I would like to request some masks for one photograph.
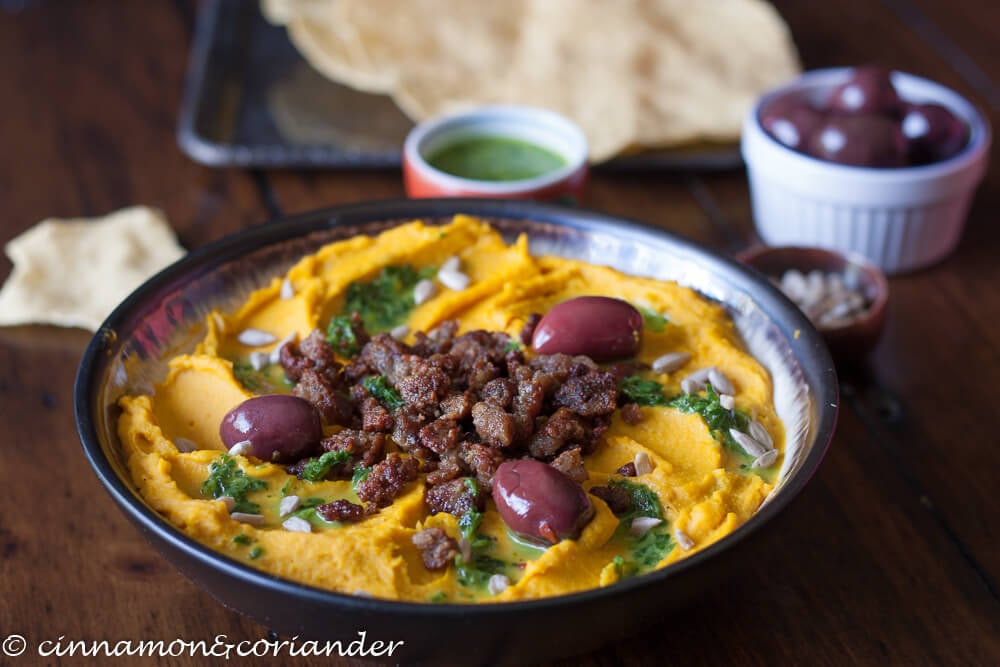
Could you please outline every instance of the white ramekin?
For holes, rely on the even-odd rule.
[[[953,91],[928,80],[900,72],[892,73],[893,82],[903,100],[916,103],[936,103],[945,106],[970,126],[970,140],[966,148],[952,158],[932,164],[900,168],[867,168],[830,163],[793,151],[769,136],[760,125],[760,110],[778,97],[792,96],[822,104],[832,89],[850,76],[850,67],[810,71],[786,86],[765,94],[744,118],[741,147],[750,183],[753,213],[758,233],[767,244],[813,246],[860,253],[888,273],[899,273],[925,267],[944,258],[958,244],[974,191],[985,173],[991,136],[989,124],[975,106]]]

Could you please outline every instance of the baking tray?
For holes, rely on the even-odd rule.
[[[183,151],[196,161],[209,166],[348,168],[389,168],[401,165],[401,146],[412,124],[388,96],[363,93],[324,78],[305,61],[291,43],[282,27],[273,26],[262,15],[258,2],[250,0],[204,0],[198,14],[178,128],[178,141]],[[603,169],[723,170],[739,167],[742,163],[736,144],[703,144],[675,149],[646,152],[620,157],[599,166]]]

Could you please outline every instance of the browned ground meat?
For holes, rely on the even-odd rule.
[[[584,465],[583,457],[579,448],[565,450],[557,456],[550,464],[571,479],[577,482],[583,482],[589,478],[589,474]]]
[[[459,457],[457,450],[451,450],[442,454],[436,464],[436,468],[428,474],[426,480],[428,485],[437,485],[451,480],[457,477],[463,473],[462,462]]]
[[[325,422],[332,425],[350,425],[353,417],[353,406],[348,396],[341,390],[330,382],[328,378],[315,370],[307,368],[302,373],[298,382],[292,390],[292,394],[309,402],[315,407]]]
[[[419,332],[415,333],[414,353],[424,357],[429,357],[435,354],[447,353],[450,349],[454,337],[458,329],[458,321],[446,320],[427,333]]]
[[[497,469],[503,462],[505,458],[499,450],[477,443],[464,442],[459,445],[459,457],[468,469],[476,478],[486,491],[491,492],[493,479]]]
[[[511,415],[503,410],[503,408],[489,402],[484,401],[475,404],[472,409],[472,417],[475,428],[482,441],[491,446],[500,448],[508,447],[512,444],[515,433],[514,421]]]
[[[618,384],[610,373],[600,370],[592,370],[583,375],[569,378],[557,391],[555,395],[555,405],[568,408],[580,416],[590,417],[611,414],[615,409],[618,396]]]
[[[610,365],[606,370],[612,374],[619,383],[625,378],[638,373],[649,368],[648,364],[632,361],[620,362]]]
[[[436,407],[448,394],[451,384],[449,376],[441,369],[421,358],[411,355],[412,358],[408,364],[408,374],[398,380],[396,387],[406,404],[420,410]]]
[[[541,425],[529,441],[529,450],[532,456],[539,458],[546,458],[554,455],[565,446],[575,444],[582,444],[588,440],[588,430],[582,418],[567,408],[560,408]]]
[[[328,437],[321,441],[321,445],[324,451],[346,451],[351,454],[353,463],[348,465],[344,474],[348,475],[352,472],[355,465],[370,467],[382,459],[385,449],[385,435],[381,433],[373,433],[349,429],[345,429]]]
[[[399,448],[421,458],[429,458],[432,454],[429,449],[422,445],[420,438],[420,432],[428,420],[424,414],[409,406],[405,406],[396,411],[394,418],[394,424],[392,438]]]
[[[316,507],[316,511],[321,517],[327,521],[355,522],[363,519],[366,513],[363,506],[353,503],[344,499],[339,499],[329,503],[323,504]]]
[[[527,319],[520,332],[519,337],[522,343],[526,346],[530,346],[532,343],[534,332],[542,318],[542,315],[538,313],[532,313]]]
[[[625,464],[618,468],[615,472],[616,474],[628,477],[635,477],[637,473],[634,463],[630,462]]]
[[[457,517],[472,509],[482,511],[485,505],[486,495],[481,485],[471,477],[463,477],[426,489],[425,500],[432,513],[447,512]]]
[[[419,466],[418,461],[411,457],[404,457],[394,452],[388,455],[384,460],[374,466],[366,477],[357,486],[357,494],[359,498],[374,507],[386,507],[402,492],[406,485],[417,477]]]
[[[352,327],[363,348],[345,367],[338,363],[322,332],[316,330],[300,343],[284,346],[281,361],[288,377],[298,383],[292,392],[316,405],[326,423],[347,427],[321,443],[326,451],[350,451],[353,460],[332,469],[331,478],[348,478],[357,465],[373,468],[366,479],[359,484],[358,495],[372,509],[387,506],[420,471],[426,474],[428,505],[435,511],[462,513],[467,505],[481,507],[481,499],[491,492],[493,477],[500,464],[508,458],[528,455],[546,461],[576,481],[587,479],[583,458],[593,450],[608,427],[619,397],[618,374],[631,374],[639,365],[626,361],[608,372],[586,356],[536,355],[527,361],[522,350],[503,332],[471,331],[457,336],[458,323],[449,321],[426,333],[417,332],[412,346],[383,333],[369,338],[359,318],[354,318]],[[399,393],[404,405],[390,409],[362,386],[366,378],[381,375]],[[623,419],[633,424],[640,415],[638,406],[629,404],[622,409]],[[539,316],[530,317],[521,336],[527,346]],[[463,479],[476,479],[482,495],[472,498]],[[403,453],[384,454],[390,439]],[[302,462],[288,467],[301,474]]]
[[[605,501],[614,514],[619,515],[629,511],[632,507],[632,502],[631,497],[626,489],[618,486],[595,486],[590,489],[589,493]]]
[[[394,423],[392,416],[386,408],[376,399],[370,396],[366,396],[360,403],[360,410],[363,430],[371,432],[381,432],[386,433],[392,430]]]
[[[425,568],[433,571],[445,569],[449,564],[453,562],[458,552],[457,542],[446,534],[441,528],[428,528],[413,534],[412,542],[420,552]]]
[[[361,351],[344,370],[345,374],[353,382],[358,382],[366,376],[371,375],[385,375],[390,382],[394,385],[397,378],[396,369],[402,358],[409,354],[409,348],[386,333],[375,335],[364,347]]]
[[[635,403],[628,403],[621,407],[622,420],[629,425],[636,425],[642,421],[642,412],[640,406]]]
[[[339,387],[342,381],[341,375],[343,367],[335,358],[334,352],[320,330],[314,329],[307,337],[300,342],[289,342],[282,346],[279,355],[279,362],[284,370],[287,378],[293,382],[299,382],[305,370],[312,370],[319,374],[333,387]]]
[[[467,391],[459,393],[453,393],[441,402],[440,409],[440,417],[453,420],[457,422],[468,418],[471,414],[471,410],[473,403],[471,392]]]
[[[480,393],[481,399],[488,402],[505,409],[509,408],[511,404],[517,388],[517,383],[509,378],[497,378],[490,381],[485,385]]]
[[[442,417],[421,428],[419,432],[419,439],[422,445],[437,454],[441,454],[456,447],[461,432],[459,427],[455,421]]]

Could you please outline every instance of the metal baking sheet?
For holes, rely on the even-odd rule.
[[[313,69],[292,45],[283,28],[271,25],[262,15],[257,1],[237,0],[205,0],[198,15],[178,129],[178,141],[185,152],[197,162],[212,166],[346,168],[388,168],[400,166],[402,142],[413,124],[387,96],[363,93],[330,81]],[[646,152],[620,157],[601,165],[602,169],[724,170],[742,165],[736,144],[714,144]]]

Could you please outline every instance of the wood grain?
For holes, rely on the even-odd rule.
[[[1000,377],[1000,264],[995,260],[1000,233],[994,219],[1000,203],[998,148],[993,148],[993,166],[977,196],[963,241],[954,255],[934,269],[894,279],[884,338],[866,364],[843,370],[841,420],[826,461],[800,497],[763,534],[747,564],[689,608],[662,620],[652,630],[561,665],[658,664],[809,664],[988,665],[1000,663],[1000,535],[994,478],[1000,459],[994,406]],[[356,201],[403,196],[399,172],[247,172],[198,168],[176,149],[174,131],[195,2],[133,3],[95,1],[26,3],[22,12],[0,14],[0,92],[6,121],[0,124],[0,202],[0,241],[6,241],[42,217],[94,215],[137,202],[163,207],[188,248],[271,217]],[[268,630],[227,610],[177,573],[127,524],[93,475],[77,441],[72,415],[72,380],[87,333],[46,327],[0,328],[0,433],[4,433],[0,511],[0,637],[17,632],[35,642],[45,639],[210,639],[221,633],[235,641],[265,637]],[[807,67],[879,62],[939,80],[976,100],[997,126],[1000,54],[995,47],[996,4],[990,0],[781,0],[775,3],[790,25]],[[719,174],[595,173],[585,205],[663,228],[730,253],[754,241],[749,195],[742,172]],[[151,664],[202,665],[202,657],[145,661]]]

